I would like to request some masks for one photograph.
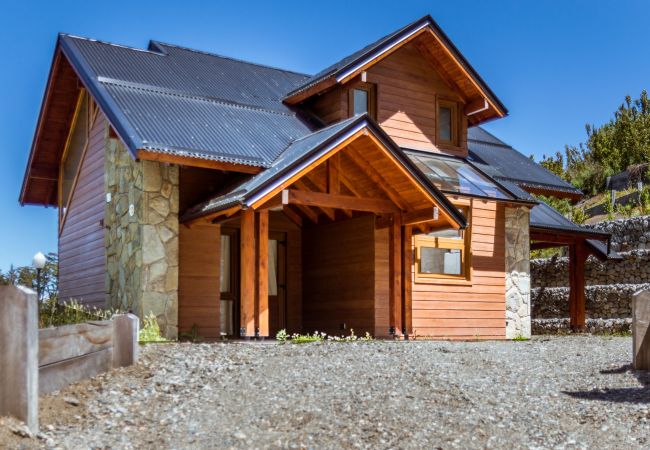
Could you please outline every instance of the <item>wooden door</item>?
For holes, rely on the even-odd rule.
[[[239,252],[239,234],[237,229],[222,228],[221,237],[221,281],[220,304],[220,328],[221,336],[236,337],[239,335]]]
[[[269,334],[272,339],[278,331],[287,327],[286,322],[287,311],[286,296],[286,233],[282,232],[270,232],[269,237]]]

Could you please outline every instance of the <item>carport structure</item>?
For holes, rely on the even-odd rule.
[[[579,331],[585,329],[585,262],[589,256],[593,255],[601,261],[609,259],[620,259],[619,255],[610,249],[610,234],[580,227],[563,216],[556,210],[541,202],[531,210],[530,229],[531,250],[559,247],[568,247],[569,263],[569,279],[570,283],[569,304],[570,326],[572,330]]]

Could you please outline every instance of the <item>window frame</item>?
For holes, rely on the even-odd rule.
[[[354,117],[354,90],[361,90],[366,91],[368,100],[368,112],[369,116],[376,120],[377,104],[377,88],[376,84],[368,82],[357,82],[349,87],[348,92],[348,111],[349,117]]]
[[[438,146],[459,147],[459,121],[460,123],[458,102],[450,99],[438,97],[436,99],[436,145]],[[451,140],[443,140],[440,135],[440,111],[442,107],[451,109],[450,119],[451,117],[451,128],[450,132],[451,136]]]
[[[471,246],[471,202],[467,203],[462,206],[457,205],[468,221],[468,225],[465,229],[460,231],[462,239],[428,236],[425,234],[414,234],[413,238],[414,242],[414,279],[415,283],[426,284],[471,284],[472,276],[472,270],[471,261],[472,257]],[[447,249],[457,249],[461,250],[461,266],[462,272],[458,275],[439,273],[424,273],[420,272],[420,263],[422,247],[430,248]]]

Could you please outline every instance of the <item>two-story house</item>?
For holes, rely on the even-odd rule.
[[[530,285],[528,264],[531,236],[539,246],[568,244],[577,255],[575,266],[590,253],[602,254],[607,235],[580,229],[545,205],[538,205],[530,192],[578,199],[581,193],[479,127],[484,122],[504,117],[508,111],[432,18],[427,15],[311,76],[153,41],[143,50],[63,34],[59,36],[20,198],[21,203],[58,207],[59,216],[60,299],[75,298],[97,307],[110,306],[131,310],[142,316],[154,312],[168,337],[194,328],[205,338],[271,336],[283,328],[289,332],[370,333],[375,336],[422,336],[434,338],[497,339],[530,334]],[[575,296],[571,322],[580,326],[580,295]]]

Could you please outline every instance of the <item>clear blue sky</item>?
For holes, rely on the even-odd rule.
[[[32,206],[20,207],[17,200],[57,34],[61,31],[143,48],[150,38],[312,74],[372,41],[425,14],[431,14],[510,110],[510,117],[490,123],[487,128],[524,153],[540,156],[584,140],[584,123],[600,124],[607,121],[626,94],[636,96],[650,85],[650,35],[647,31],[650,17],[650,2],[644,1],[418,1],[314,2],[238,1],[168,1],[142,2],[113,0],[109,2],[51,1],[34,2],[24,1],[3,2],[0,8],[0,40],[3,44],[0,83],[0,271],[12,264],[28,264],[36,251],[56,251],[56,210]]]

